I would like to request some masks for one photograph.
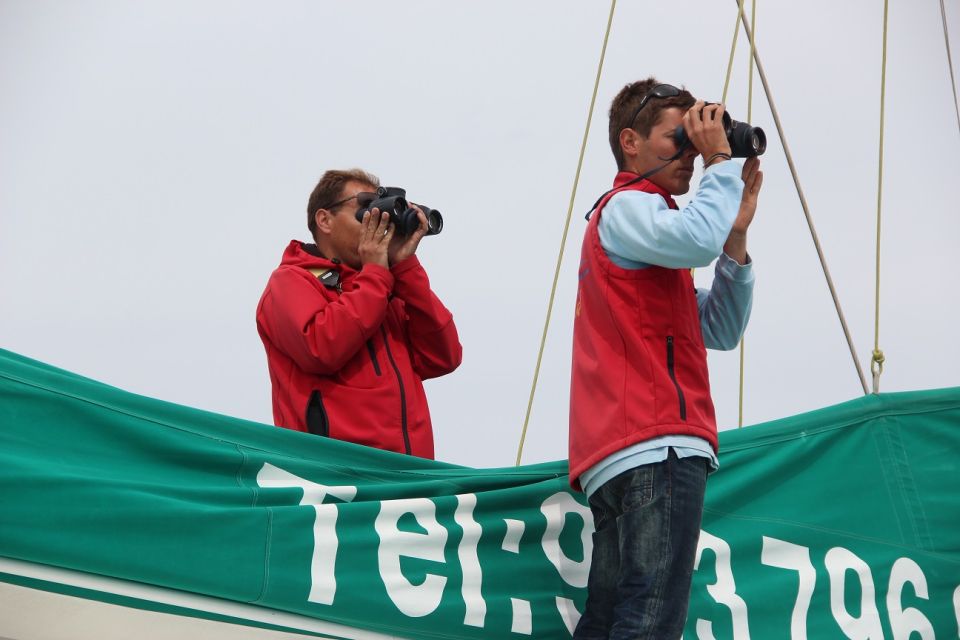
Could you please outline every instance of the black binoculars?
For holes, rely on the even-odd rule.
[[[731,156],[735,158],[747,158],[762,155],[765,151],[767,146],[765,133],[761,128],[733,120],[729,113],[723,112],[723,124],[727,139],[731,149]],[[684,148],[691,143],[682,125],[678,126],[674,132],[674,139],[678,149]]]
[[[405,189],[394,187],[379,187],[375,193],[357,194],[366,198],[357,198],[360,206],[356,214],[356,220],[361,221],[365,213],[375,208],[390,215],[391,222],[394,226],[398,235],[405,236],[414,233],[420,225],[416,209],[412,208],[406,198],[406,193]],[[425,235],[436,235],[440,233],[443,227],[443,218],[438,210],[416,203],[426,216],[427,222],[427,231]]]

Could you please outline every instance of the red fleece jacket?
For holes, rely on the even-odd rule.
[[[359,271],[320,256],[315,247],[295,240],[286,248],[280,266],[272,273],[257,309],[257,327],[266,351],[272,386],[275,425],[431,459],[434,455],[432,428],[422,380],[453,372],[461,363],[462,351],[452,316],[430,289],[428,277],[415,255],[387,269],[378,265],[366,265]],[[315,273],[332,271],[340,275],[336,286],[329,272],[322,282]]]

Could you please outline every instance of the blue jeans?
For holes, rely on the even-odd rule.
[[[594,544],[589,578],[586,607],[574,633],[574,640],[675,640],[681,637],[687,613],[694,560],[700,529],[708,465],[704,457],[678,458],[672,449],[664,462],[641,466],[618,475],[597,489],[588,499],[595,522]]]

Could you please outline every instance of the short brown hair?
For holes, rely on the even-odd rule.
[[[346,170],[329,170],[324,173],[310,195],[307,207],[307,224],[312,236],[315,236],[316,226],[315,214],[320,209],[327,208],[341,198],[344,185],[351,181],[365,183],[375,188],[380,186],[379,177],[358,168]]]
[[[644,96],[652,89],[661,83],[652,76],[644,80],[625,85],[612,101],[609,113],[609,142],[619,170],[624,168],[624,158],[619,139],[620,133],[623,129],[632,128],[646,138],[659,120],[661,112],[666,108],[677,107],[686,110],[697,101],[688,90],[682,88],[679,95],[666,98],[651,98],[637,116],[635,121],[631,121]]]

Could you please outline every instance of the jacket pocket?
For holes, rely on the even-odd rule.
[[[319,390],[314,390],[311,394],[306,408],[305,421],[307,429],[310,433],[326,437],[329,437],[329,423],[327,414]]]
[[[676,390],[678,396],[680,419],[686,422],[686,410],[685,397],[682,389],[677,379],[675,369],[674,340],[674,336],[667,336],[666,340],[667,352],[667,367],[669,376]]]
[[[373,344],[372,339],[366,342],[367,349],[373,366],[376,377],[381,375],[381,371],[376,355],[375,349]]]

